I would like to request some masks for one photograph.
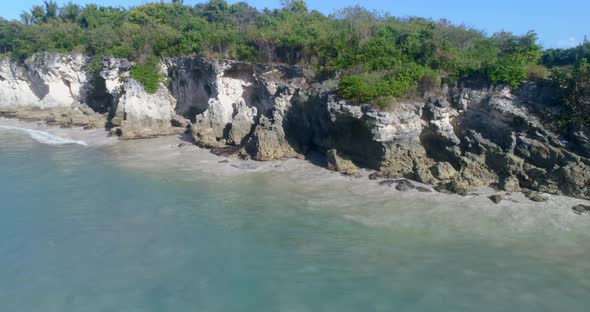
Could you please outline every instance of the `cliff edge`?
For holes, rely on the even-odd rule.
[[[161,63],[161,74],[166,78],[152,95],[130,76],[131,64],[123,59],[109,58],[102,60],[102,69],[96,73],[89,70],[92,60],[81,55],[39,54],[20,64],[6,59],[0,61],[0,115],[24,119],[41,120],[66,126],[103,127],[124,140],[185,133],[191,136],[196,144],[212,149],[216,153],[233,154],[262,161],[302,156],[314,150],[325,153],[332,169],[354,176],[358,166],[375,170],[371,178],[406,178],[433,185],[439,190],[465,194],[478,187],[491,186],[507,191],[531,190],[590,199],[590,134],[582,129],[566,139],[546,128],[540,116],[551,109],[553,99],[543,84],[526,83],[518,90],[500,86],[459,84],[444,87],[436,92],[425,92],[419,99],[402,101],[384,112],[368,104],[358,105],[339,99],[336,91],[317,79],[303,67],[260,65],[226,60],[218,61],[201,58],[164,59]]]

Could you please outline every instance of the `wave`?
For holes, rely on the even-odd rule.
[[[65,138],[50,134],[50,133],[38,130],[9,126],[0,126],[0,129],[5,129],[10,130],[21,131],[26,133],[33,139],[40,143],[51,145],[77,144],[79,145],[88,146],[86,142],[78,140],[73,140]]]

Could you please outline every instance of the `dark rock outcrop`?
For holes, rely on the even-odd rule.
[[[573,212],[580,215],[585,214],[590,214],[590,206],[586,205],[579,204],[581,205],[577,205],[573,207],[572,208]]]

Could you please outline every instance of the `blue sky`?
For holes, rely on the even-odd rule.
[[[565,48],[574,46],[582,40],[585,34],[590,35],[590,1],[586,0],[489,0],[485,1],[467,0],[378,0],[359,1],[349,0],[332,1],[328,0],[316,1],[307,0],[308,7],[328,14],[339,8],[358,4],[370,9],[387,12],[395,16],[411,16],[430,17],[436,19],[445,18],[455,23],[462,23],[471,27],[491,33],[502,30],[510,31],[519,34],[525,33],[529,30],[535,30],[539,35],[541,43],[548,48]],[[41,4],[43,0],[22,0],[14,1],[3,1],[0,16],[10,19],[17,19],[21,11],[29,9],[33,4]],[[151,2],[147,0],[131,0],[127,1],[115,0],[71,0],[78,4],[97,3],[104,5],[131,6]],[[269,7],[274,8],[280,6],[280,0],[251,0],[246,2],[259,8]],[[195,4],[201,2],[197,0],[184,0],[185,4]],[[57,0],[61,4],[69,1],[65,0]]]

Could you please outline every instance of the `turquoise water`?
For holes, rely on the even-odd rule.
[[[590,229],[587,222],[558,225],[545,221],[518,230],[499,219],[501,215],[474,218],[458,210],[457,219],[474,219],[472,224],[460,224],[446,214],[427,213],[432,207],[413,207],[411,214],[405,201],[390,196],[378,201],[357,195],[340,202],[331,200],[340,189],[312,191],[291,181],[284,181],[280,174],[254,173],[235,178],[194,173],[189,180],[184,173],[167,169],[165,173],[122,166],[113,161],[113,147],[101,148],[73,144],[49,145],[38,143],[23,132],[0,131],[0,311],[426,311],[587,311],[590,304]]]

